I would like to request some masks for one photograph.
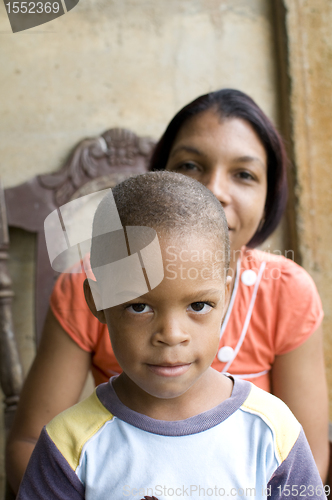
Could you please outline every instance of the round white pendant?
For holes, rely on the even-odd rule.
[[[228,346],[223,346],[225,347],[220,348],[217,355],[219,361],[223,362],[227,362],[231,360],[232,359],[234,354],[234,350],[232,347]]]
[[[255,271],[248,269],[250,270],[246,270],[242,273],[241,278],[242,283],[247,286],[251,286],[254,285],[257,279],[257,275]]]

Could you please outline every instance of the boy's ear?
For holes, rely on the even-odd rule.
[[[101,310],[97,311],[93,297],[90,285],[88,279],[85,279],[84,284],[83,286],[84,290],[85,299],[89,308],[92,313],[101,323],[106,324],[106,320],[104,312],[104,310]]]
[[[225,304],[224,317],[227,311],[228,303],[228,301],[229,297],[231,293],[232,276],[227,276],[226,280],[225,293]]]
[[[232,277],[228,275],[226,279],[226,296],[228,297],[229,294],[231,290]]]

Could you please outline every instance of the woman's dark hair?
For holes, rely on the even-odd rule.
[[[223,89],[199,97],[180,110],[170,122],[165,132],[157,144],[150,162],[150,170],[161,170],[165,169],[172,146],[179,131],[186,121],[199,114],[210,110],[215,111],[221,119],[234,118],[242,119],[249,123],[258,135],[266,151],[267,157],[267,193],[265,205],[265,215],[264,222],[247,245],[253,248],[259,245],[272,233],[279,223],[287,202],[287,157],[281,136],[269,119],[253,100],[243,92],[232,89]]]

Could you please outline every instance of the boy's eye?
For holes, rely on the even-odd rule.
[[[191,312],[193,312],[201,314],[205,314],[209,312],[212,308],[212,307],[209,303],[205,302],[194,302],[188,306],[188,310]]]
[[[143,303],[135,303],[137,304],[132,304],[127,307],[128,308],[126,309],[135,314],[150,312],[152,311],[151,307]]]

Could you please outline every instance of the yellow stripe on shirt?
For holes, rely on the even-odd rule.
[[[47,432],[54,443],[69,464],[74,471],[79,464],[80,457],[84,444],[108,421],[113,419],[113,415],[104,407],[94,392],[90,397],[63,412],[53,419],[46,427]]]
[[[284,402],[272,395],[253,385],[247,398],[241,407],[245,411],[255,414],[261,417],[270,428],[274,435],[275,439],[277,458],[281,463],[286,459],[297,439],[300,433],[301,427],[298,421]]]

